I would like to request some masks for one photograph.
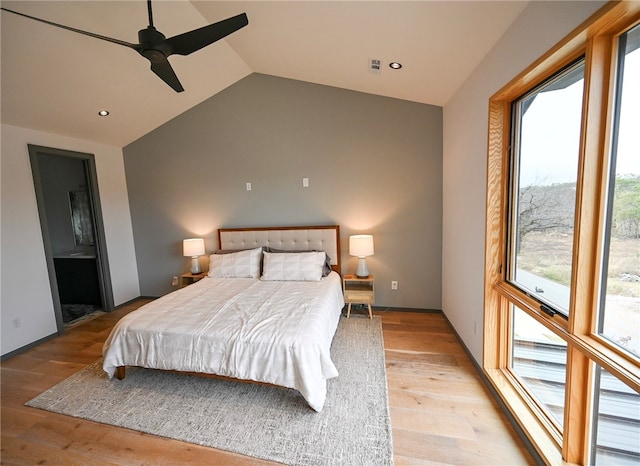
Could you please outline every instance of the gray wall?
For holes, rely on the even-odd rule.
[[[348,235],[367,232],[374,235],[375,255],[368,259],[369,268],[376,276],[376,306],[441,309],[442,180],[442,108],[275,77],[253,74],[124,148],[125,167],[142,295],[157,296],[171,291],[171,276],[187,272],[190,260],[181,256],[181,240],[192,236],[204,237],[208,252],[217,249],[216,228],[254,226],[340,224],[343,273],[354,272],[357,260],[348,255]],[[400,282],[398,291],[390,291],[391,279]],[[309,188],[302,188],[302,177],[309,177]],[[247,182],[253,183],[251,192],[244,189]]]

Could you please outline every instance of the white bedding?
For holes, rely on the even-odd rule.
[[[314,282],[272,281],[246,278],[205,278],[191,285],[160,298],[127,315],[117,323],[103,347],[104,369],[112,378],[117,366],[137,366],[151,368],[215,374],[236,378],[270,383],[298,390],[313,410],[321,411],[326,398],[326,380],[337,376],[338,372],[330,358],[330,347],[344,303],[339,274],[332,272],[329,276]]]

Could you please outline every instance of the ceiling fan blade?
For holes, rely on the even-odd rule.
[[[166,83],[171,87],[177,92],[183,92],[184,89],[170,64],[166,58],[162,60],[155,60],[151,62],[151,70]]]
[[[137,50],[138,45],[117,39],[101,35],[90,32],[67,26],[32,16],[12,10],[2,7],[0,7],[1,10],[5,11],[21,16],[37,21],[60,28],[85,35],[120,45],[122,45]]]
[[[184,55],[188,55],[225,37],[240,29],[248,24],[248,19],[246,13],[243,13],[219,22],[166,39],[166,43],[170,45],[172,54]]]
[[[49,21],[2,7],[0,9],[4,11],[66,30],[131,48],[135,50],[151,62],[151,70],[177,92],[185,91],[167,59],[171,54],[188,55],[221,39],[247,25],[248,21],[247,15],[243,13],[225,20],[166,39],[164,35],[155,29],[153,22],[151,0],[147,0],[149,22],[149,26],[139,32],[140,44],[135,44]]]

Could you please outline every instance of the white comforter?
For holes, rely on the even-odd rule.
[[[117,366],[137,366],[151,368],[216,374],[236,378],[270,383],[298,390],[313,409],[320,412],[326,399],[326,380],[337,376],[338,372],[330,358],[330,347],[344,304],[339,275],[333,272],[318,282],[264,281],[257,279],[219,279],[205,278],[194,284],[160,298],[127,315],[117,323],[103,346],[104,370],[112,377]]]

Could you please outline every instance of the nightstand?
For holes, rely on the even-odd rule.
[[[374,302],[374,276],[370,275],[365,278],[359,278],[355,275],[345,275],[343,278],[343,291],[345,303],[348,303],[347,314],[347,318],[350,318],[351,305],[352,303],[367,304],[369,313],[369,318],[372,319],[372,311],[371,306]]]
[[[192,284],[198,281],[206,276],[206,272],[203,272],[198,274],[186,273],[181,275],[180,278],[180,288],[182,288]]]

